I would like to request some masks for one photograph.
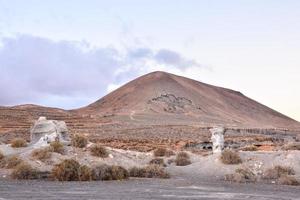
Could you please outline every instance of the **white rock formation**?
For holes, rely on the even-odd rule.
[[[221,127],[218,127],[210,129],[211,135],[212,133],[211,140],[213,144],[213,153],[219,153],[223,151],[224,147],[224,138],[225,128]]]
[[[30,131],[31,137],[31,144],[36,147],[40,147],[49,145],[49,143],[57,140],[67,145],[70,141],[67,127],[64,121],[48,120],[44,117],[40,117],[34,124]]]

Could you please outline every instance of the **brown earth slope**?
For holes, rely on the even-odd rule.
[[[263,129],[274,130],[280,129],[285,131],[290,130],[299,130],[300,126],[298,122],[267,107],[253,100],[248,98],[239,92],[206,84],[186,78],[163,72],[153,72],[132,81],[97,101],[85,107],[74,110],[66,110],[30,105],[26,105],[10,107],[0,107],[0,132],[2,141],[6,141],[16,136],[25,136],[29,139],[29,129],[33,122],[40,116],[45,116],[50,119],[65,120],[72,134],[76,133],[89,135],[93,139],[112,144],[112,146],[120,145],[120,141],[125,146],[129,143],[136,143],[136,145],[142,145],[151,141],[155,143],[175,143],[182,140],[186,141],[201,140],[202,136],[208,136],[208,128],[217,125],[223,125],[230,128],[237,129]]]

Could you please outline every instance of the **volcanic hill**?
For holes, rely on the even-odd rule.
[[[177,142],[183,140],[187,141],[201,140],[202,136],[207,135],[207,131],[211,126],[221,125],[231,129],[242,130],[257,130],[252,132],[261,134],[261,130],[279,130],[284,133],[288,131],[297,132],[300,126],[300,123],[251,99],[236,91],[210,85],[186,78],[163,72],[154,72],[149,74],[142,76],[128,83],[97,101],[85,107],[74,110],[66,110],[30,105],[25,105],[10,107],[0,107],[0,133],[4,141],[16,136],[28,136],[30,127],[34,121],[40,116],[45,116],[50,119],[65,120],[72,134],[86,134],[92,139],[116,145],[120,145],[120,141],[123,141],[121,145],[125,145],[134,141],[138,143],[143,143],[149,140],[153,142]]]

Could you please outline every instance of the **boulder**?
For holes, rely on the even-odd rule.
[[[223,151],[224,147],[224,138],[225,128],[221,127],[217,127],[210,129],[211,135],[212,133],[211,140],[213,144],[213,153],[219,153]]]
[[[31,144],[32,144],[39,147],[42,146],[46,146],[51,142],[55,141],[59,141],[65,144],[71,143],[70,142],[67,126],[66,125],[64,121],[48,120],[44,117],[40,117],[34,124],[30,131],[31,137]]]

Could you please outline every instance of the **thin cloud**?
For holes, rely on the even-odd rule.
[[[88,103],[104,95],[107,91],[112,89],[111,85],[119,85],[146,72],[150,71],[157,68],[162,65],[171,66],[179,70],[184,70],[189,67],[201,67],[196,61],[187,59],[178,53],[170,50],[164,49],[156,51],[149,48],[139,48],[127,50],[125,53],[115,48],[108,47],[100,48],[90,48],[88,44],[83,42],[65,41],[56,42],[48,39],[29,35],[20,35],[13,38],[3,38],[1,42],[0,53],[0,105],[10,105],[26,103],[35,103],[68,108],[81,106]],[[63,99],[62,103],[58,102]]]

